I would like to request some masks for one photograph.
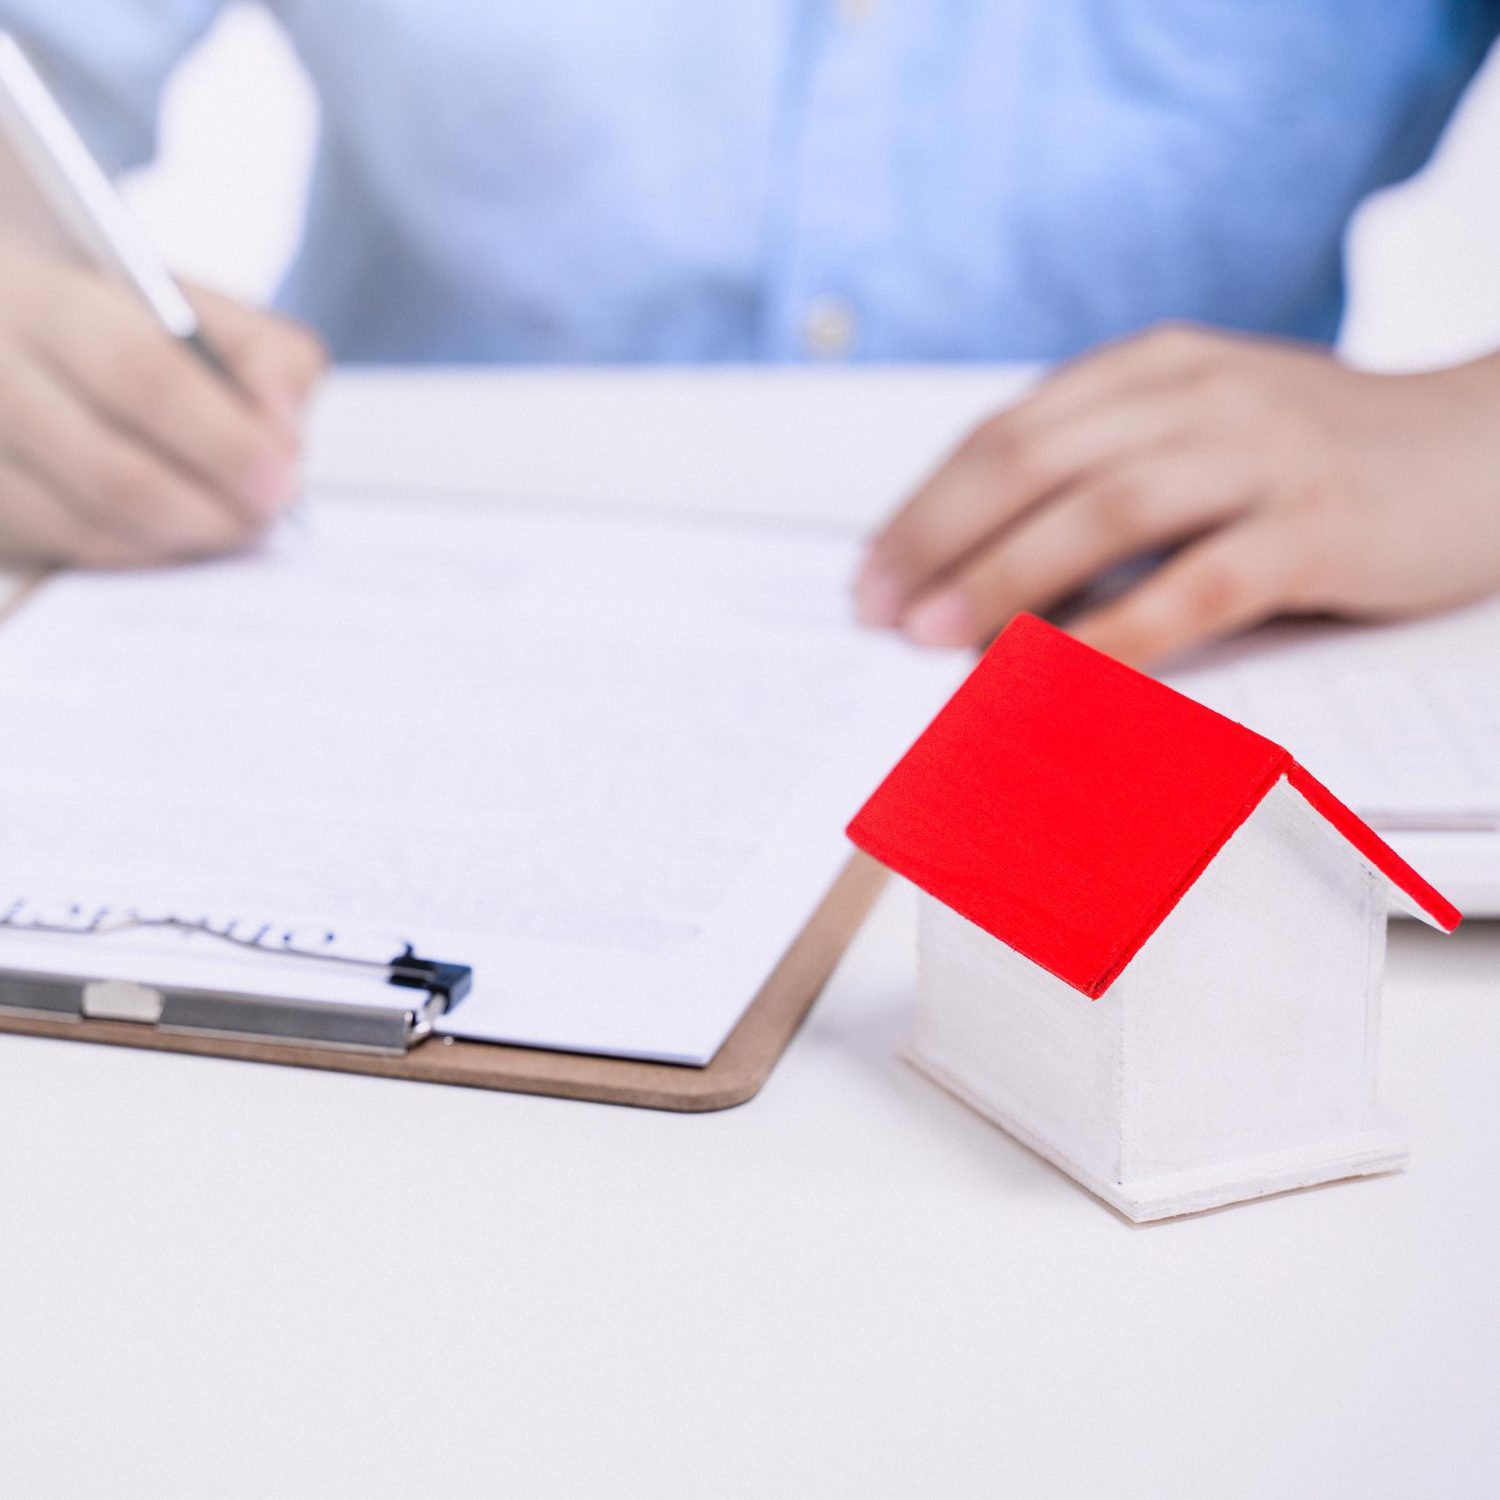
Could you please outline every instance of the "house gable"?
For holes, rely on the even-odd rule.
[[[1239,828],[1168,919],[1148,940],[1106,1000],[1123,1011],[1121,1153],[1123,1178],[1145,1178],[1192,1169],[1228,1156],[1251,1157],[1359,1131],[1367,1125],[1374,1094],[1380,979],[1385,952],[1386,885],[1283,779]]]

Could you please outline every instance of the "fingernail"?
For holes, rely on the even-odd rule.
[[[854,598],[857,617],[863,624],[880,627],[894,626],[898,622],[905,597],[905,592],[900,579],[893,569],[872,558],[867,558],[858,575],[854,587]]]
[[[906,634],[918,644],[931,647],[961,647],[971,645],[977,636],[976,622],[967,600],[959,593],[951,591],[939,594],[917,605],[907,614],[902,623]]]
[[[258,462],[247,474],[243,487],[245,497],[268,514],[274,514],[292,497],[297,485],[296,465],[284,457],[275,454]]]

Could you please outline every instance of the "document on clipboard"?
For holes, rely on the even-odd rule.
[[[73,574],[48,581],[0,629],[0,898],[86,922],[97,911],[173,920],[127,939],[147,946],[120,968],[122,936],[76,940],[0,925],[0,970],[60,975],[80,1006],[83,983],[170,981],[189,992],[275,999],[306,954],[224,953],[223,929],[270,932],[388,933],[400,941],[366,955],[374,966],[406,954],[472,971],[472,983],[425,1008],[381,973],[320,971],[324,1008],[374,1003],[408,1032],[699,1066],[709,1061],[846,863],[845,820],[965,675],[967,658],[919,650],[851,623],[847,591],[859,542],[843,531],[519,504],[322,497],[253,557],[131,574]],[[94,990],[104,1001],[154,1007],[150,993]],[[152,969],[165,942],[176,954],[170,974]]]

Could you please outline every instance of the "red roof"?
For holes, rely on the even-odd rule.
[[[995,640],[976,668],[849,825],[857,846],[1090,998],[1103,994],[1234,832],[1282,776],[1433,925],[1451,931],[1461,915],[1355,815],[1273,742],[1028,615],[1021,615]]]

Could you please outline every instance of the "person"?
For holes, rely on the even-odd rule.
[[[1054,603],[1115,560],[1176,548],[1123,597],[1077,625],[1096,645],[1140,661],[1286,608],[1381,614],[1429,608],[1498,584],[1494,359],[1427,376],[1379,377],[1344,368],[1327,352],[1342,310],[1342,234],[1363,196],[1419,167],[1500,26],[1494,0],[1276,0],[1255,7],[1144,0],[1059,0],[1049,5],[809,0],[805,3],[579,0],[562,7],[489,7],[462,0],[275,0],[320,98],[321,131],[302,245],[271,314],[196,293],[208,333],[222,345],[247,394],[232,395],[97,277],[12,242],[0,249],[0,548],[11,556],[117,565],[239,546],[291,500],[300,427],[323,355],[352,360],[625,361],[1017,359],[1066,362],[1025,401],[983,425],[875,537],[855,590],[861,616],[935,644],[977,644],[1015,609]],[[0,0],[0,16],[45,69],[93,144],[120,168],[148,160],[161,85],[221,9],[221,0],[121,0],[105,8]]]

